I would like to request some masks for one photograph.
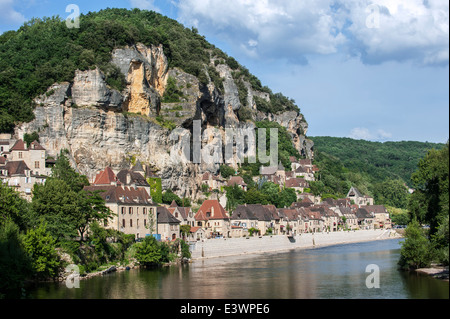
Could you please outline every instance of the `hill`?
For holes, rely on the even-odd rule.
[[[268,95],[264,99],[260,93],[252,99],[257,109],[266,113],[277,113],[285,111],[300,111],[294,101],[279,93],[275,94],[236,60],[206,41],[195,28],[189,29],[174,20],[152,11],[117,9],[107,9],[80,15],[80,28],[68,28],[63,20],[58,17],[32,19],[16,31],[8,31],[0,36],[0,132],[13,132],[16,123],[32,121],[34,117],[33,111],[36,106],[33,99],[46,92],[51,85],[62,82],[72,82],[76,70],[84,71],[98,67],[104,75],[107,84],[120,92],[125,89],[127,79],[116,64],[112,63],[112,50],[142,43],[145,47],[162,46],[170,69],[178,68],[196,77],[205,85],[212,81],[220,92],[224,94],[224,80],[215,68],[220,64],[227,65],[232,71],[232,75],[238,90],[238,96],[243,108],[235,111],[241,120],[251,118],[250,106],[247,98],[249,88]],[[178,101],[177,89],[168,91],[168,96],[164,97],[165,101]]]

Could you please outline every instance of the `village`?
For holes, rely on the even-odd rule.
[[[129,168],[114,172],[109,166],[97,173],[89,185],[85,187],[86,191],[100,191],[107,207],[115,214],[104,226],[128,234],[134,235],[137,241],[150,235],[154,236],[161,241],[171,241],[181,238],[188,242],[195,242],[207,239],[224,238],[239,238],[252,236],[279,235],[290,237],[305,233],[325,233],[353,230],[386,229],[392,228],[389,212],[383,205],[374,205],[374,199],[361,194],[356,188],[352,187],[345,198],[336,199],[330,198],[323,199],[308,192],[309,182],[314,181],[317,168],[310,159],[299,159],[291,157],[291,170],[287,170],[280,164],[274,167],[261,167],[259,177],[283,187],[292,188],[296,191],[297,200],[289,207],[278,208],[273,205],[251,204],[237,205],[232,211],[227,211],[226,195],[223,191],[228,186],[241,188],[246,191],[247,186],[241,176],[231,176],[227,179],[207,172],[202,177],[202,184],[198,186],[206,191],[223,190],[219,192],[214,192],[197,207],[181,207],[174,201],[170,204],[158,204],[153,201],[143,165],[138,161]],[[1,182],[13,188],[27,200],[31,200],[33,185],[45,183],[56,160],[48,156],[46,150],[36,140],[28,145],[22,140],[13,140],[3,135],[0,139],[0,176]]]

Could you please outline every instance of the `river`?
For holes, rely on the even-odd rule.
[[[449,283],[424,275],[399,271],[396,264],[399,258],[401,239],[392,239],[368,242],[340,245],[311,249],[300,249],[277,253],[209,259],[197,261],[187,265],[167,267],[153,270],[133,270],[115,273],[80,281],[80,288],[67,288],[64,283],[42,285],[30,292],[32,298],[39,299],[357,299],[449,299]],[[367,288],[375,283],[379,283],[379,287]]]

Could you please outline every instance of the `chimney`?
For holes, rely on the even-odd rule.
[[[126,185],[130,185],[131,181],[131,177],[130,173],[127,173],[126,180]]]
[[[212,205],[211,210],[211,216],[214,217],[214,208]]]

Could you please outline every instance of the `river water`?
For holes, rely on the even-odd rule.
[[[449,283],[424,275],[399,271],[396,264],[399,258],[400,239],[378,241],[350,244],[266,254],[208,259],[181,266],[174,266],[153,270],[133,270],[111,274],[80,281],[80,288],[69,289],[63,284],[45,284],[31,291],[32,298],[41,299],[356,299],[449,299]],[[368,288],[367,283],[372,286],[378,282],[380,287]]]

